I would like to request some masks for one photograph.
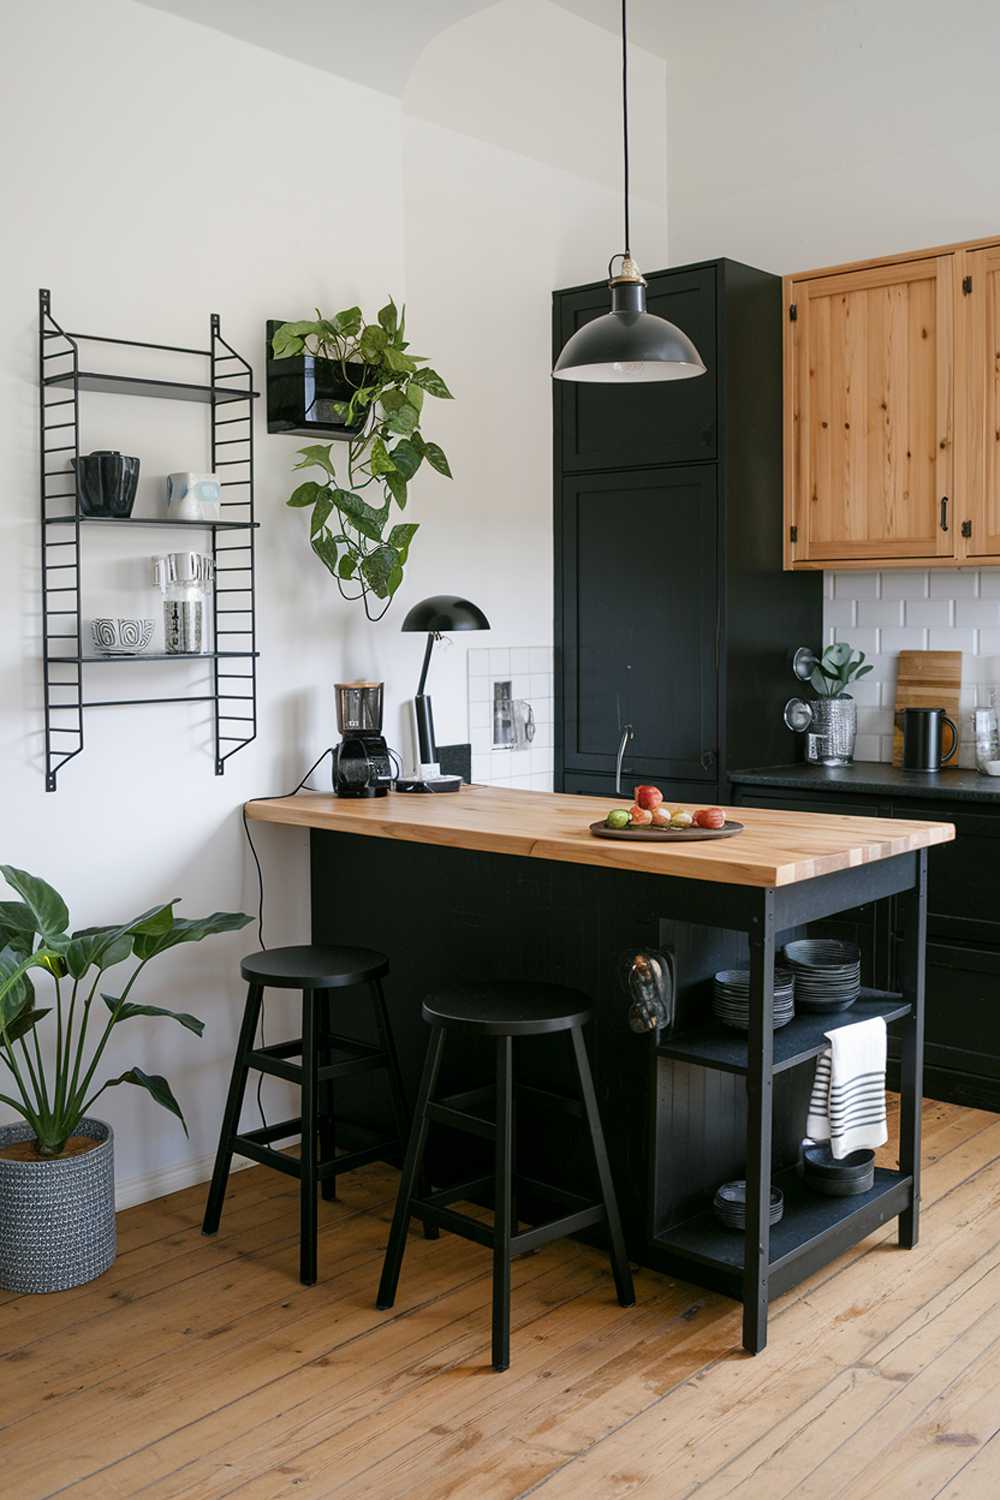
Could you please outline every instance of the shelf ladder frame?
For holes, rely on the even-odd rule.
[[[257,738],[257,708],[254,481],[253,373],[251,365],[222,337],[220,315],[211,313],[208,350],[65,331],[53,315],[51,292],[39,289],[39,473],[42,593],[42,647],[46,792],[56,792],[60,770],[84,750],[84,709],[137,706],[159,703],[212,703],[215,773],[222,776],[228,759]],[[210,365],[211,467],[229,476],[221,480],[224,492],[239,491],[222,501],[225,529],[206,524],[211,533],[215,583],[212,593],[213,651],[203,657],[211,666],[211,691],[156,697],[85,699],[83,679],[81,520],[78,469],[80,454],[80,340],[208,358]],[[66,456],[74,461],[64,469],[50,466]],[[246,543],[236,541],[245,531]]]

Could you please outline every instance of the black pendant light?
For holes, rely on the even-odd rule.
[[[582,326],[565,344],[555,364],[552,375],[558,379],[583,382],[628,383],[683,379],[703,374],[706,368],[694,344],[676,325],[646,311],[646,283],[630,251],[629,182],[627,0],[622,0],[624,183],[624,207],[625,251],[612,257],[608,269],[612,311]],[[622,264],[616,275],[611,268],[620,257]]]

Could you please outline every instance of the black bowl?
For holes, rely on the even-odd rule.
[[[141,461],[136,457],[126,456],[116,451],[100,450],[70,461],[76,469],[78,504],[80,514],[103,518],[128,518],[131,514],[136,496]]]
[[[829,1142],[808,1146],[803,1149],[803,1162],[808,1173],[824,1176],[832,1180],[850,1180],[864,1176],[874,1168],[875,1152],[869,1149],[860,1149],[840,1159],[833,1157]]]

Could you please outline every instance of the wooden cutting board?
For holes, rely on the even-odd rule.
[[[899,652],[895,704],[897,719],[901,709],[908,707],[941,707],[954,723],[961,736],[960,705],[962,666],[962,653],[957,651],[912,650]],[[898,721],[894,729],[892,764],[899,767],[902,763],[903,737]],[[950,735],[945,728],[942,735],[943,749],[950,745]],[[958,754],[942,769],[957,768]]]

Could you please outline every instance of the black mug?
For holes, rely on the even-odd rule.
[[[904,769],[934,772],[951,762],[958,752],[959,734],[955,724],[940,707],[906,707],[897,716],[903,735],[902,765]],[[942,724],[950,728],[952,739],[947,755],[941,753]]]

